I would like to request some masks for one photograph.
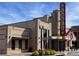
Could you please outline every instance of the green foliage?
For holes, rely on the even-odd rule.
[[[45,55],[50,55],[50,51],[48,50],[46,50],[45,53]]]
[[[54,50],[52,50],[54,54],[58,53]]]
[[[54,55],[53,51],[51,49],[50,54],[50,55]]]
[[[57,53],[55,50],[50,50],[50,55],[53,55]]]
[[[57,53],[55,50],[43,50],[42,53],[44,55],[53,55]],[[41,55],[41,50],[37,50],[39,51],[35,51],[31,54],[34,56],[38,56]]]
[[[37,51],[35,51],[31,54],[34,56],[39,56],[39,52]]]
[[[38,50],[39,54],[40,56],[41,54],[41,50]],[[43,49],[42,54],[45,55],[45,51]]]
[[[38,50],[39,54],[40,56],[41,54],[41,50]]]
[[[42,53],[43,51],[43,55],[45,55],[45,51],[43,49]]]

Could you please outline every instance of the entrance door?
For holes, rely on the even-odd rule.
[[[25,50],[29,49],[28,48],[28,39],[26,39],[25,42]]]
[[[15,50],[15,40],[11,40],[11,49],[14,50]]]

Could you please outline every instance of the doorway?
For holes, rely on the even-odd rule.
[[[28,51],[29,47],[28,49],[28,39],[17,39],[16,41],[16,37],[15,39],[12,39],[11,42],[11,48],[12,50],[16,50],[16,49]]]
[[[28,48],[28,40],[29,39],[25,40],[25,50],[29,49]]]
[[[11,40],[11,49],[14,50],[15,50],[15,40]]]
[[[22,40],[19,40],[19,49],[22,49]]]

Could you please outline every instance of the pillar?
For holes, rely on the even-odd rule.
[[[42,50],[44,50],[44,43],[43,39],[44,41],[43,32],[44,31],[42,27],[41,32],[42,30],[41,34],[42,38],[41,36],[42,42]]]
[[[18,50],[19,48],[19,44],[18,40],[15,40],[15,50]]]
[[[22,49],[25,50],[25,40],[22,40]]]
[[[48,44],[49,46],[48,41],[49,34],[47,29],[47,48],[49,48]]]
[[[67,50],[67,41],[65,41],[65,50]]]

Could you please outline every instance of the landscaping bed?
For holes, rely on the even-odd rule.
[[[51,55],[55,55],[57,52],[54,50],[41,50],[43,51],[39,50],[37,50],[33,52],[32,55],[33,56],[39,56],[43,55],[44,56]]]

